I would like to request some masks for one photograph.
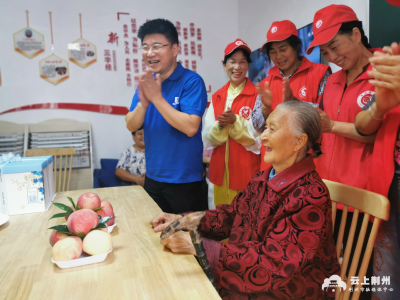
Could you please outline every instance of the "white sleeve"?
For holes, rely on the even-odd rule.
[[[217,121],[215,120],[214,111],[213,105],[211,101],[204,119],[204,123],[202,132],[203,148],[204,150],[208,150],[216,148],[217,146],[212,144],[207,137],[208,134],[211,128]]]
[[[246,121],[248,132],[251,137],[255,142],[253,145],[241,145],[248,151],[250,151],[254,153],[255,154],[260,154],[261,143],[260,136],[260,132],[254,129],[253,124],[252,118],[250,115],[250,120],[248,120]]]

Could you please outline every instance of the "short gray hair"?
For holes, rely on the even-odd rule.
[[[320,116],[316,109],[309,103],[304,102],[296,100],[280,103],[276,108],[279,108],[287,110],[293,113],[292,118],[289,118],[290,125],[292,129],[296,135],[305,134],[307,135],[308,139],[306,146],[306,152],[312,149],[314,153],[314,158],[318,157],[322,154],[320,141],[322,134],[322,125]]]

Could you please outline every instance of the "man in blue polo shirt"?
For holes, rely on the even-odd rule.
[[[133,98],[130,110],[126,117],[127,128],[133,132],[143,125],[146,149],[146,174],[144,188],[164,212],[179,214],[186,211],[194,210],[201,200],[202,160],[203,146],[201,136],[201,121],[207,104],[207,94],[203,80],[198,74],[182,67],[177,61],[178,49],[178,34],[176,29],[170,21],[162,19],[156,19],[145,23],[139,29],[138,35],[142,43],[142,57],[149,69],[140,77],[139,85]]]

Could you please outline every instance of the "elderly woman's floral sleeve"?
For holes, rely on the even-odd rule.
[[[201,235],[210,239],[220,241],[229,237],[234,219],[235,213],[235,208],[243,193],[239,193],[233,200],[230,205],[224,204],[219,205],[213,210],[208,210],[202,220],[200,224],[199,230]]]
[[[308,192],[314,187],[310,186],[306,188],[296,188],[288,195],[279,199],[279,194],[274,194],[276,198],[270,197],[264,204],[260,203],[259,210],[263,210],[266,214],[253,215],[248,224],[249,213],[240,216],[241,206],[237,212],[233,226],[232,234],[236,234],[235,226],[244,226],[243,235],[235,241],[231,234],[229,244],[221,244],[216,280],[217,287],[241,293],[265,293],[286,289],[288,285],[293,285],[290,289],[299,293],[299,297],[309,286],[316,286],[315,282],[323,282],[323,280],[339,270],[336,257],[330,254],[335,252],[332,236],[331,213],[331,204],[327,195],[316,198]],[[268,213],[273,207],[278,209],[274,212]]]

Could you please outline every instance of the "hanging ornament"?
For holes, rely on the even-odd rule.
[[[68,45],[68,52],[69,60],[79,66],[85,68],[97,61],[97,53],[96,46],[90,42],[82,38],[82,16],[83,15],[79,14],[80,26],[80,38],[74,41]]]
[[[58,56],[54,54],[54,44],[53,40],[52,19],[51,12],[49,12],[50,21],[51,37],[51,45],[52,54],[39,62],[40,77],[55,85],[69,78],[69,65],[67,61]]]
[[[13,34],[14,42],[14,49],[19,53],[29,58],[32,58],[36,56],[45,51],[44,39],[43,35],[32,28],[29,27],[29,13],[27,10],[26,13],[27,27]]]

